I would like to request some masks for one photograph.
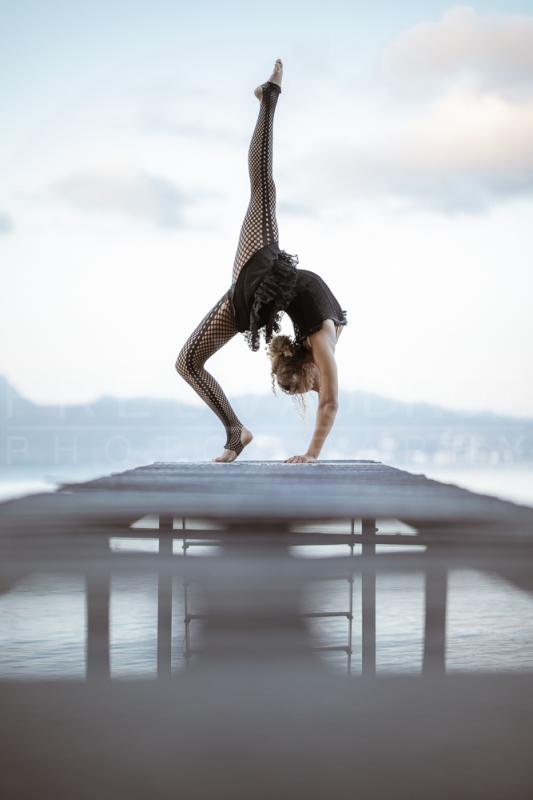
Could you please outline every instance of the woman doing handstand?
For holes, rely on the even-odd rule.
[[[254,90],[261,105],[247,156],[252,194],[241,229],[230,287],[192,333],[178,355],[175,368],[222,421],[227,435],[223,453],[213,461],[232,462],[252,440],[252,433],[241,423],[219,384],[205,368],[206,360],[239,332],[243,333],[251,349],[257,352],[262,333],[268,346],[272,379],[285,393],[301,395],[309,391],[317,391],[319,398],[315,428],[307,453],[286,459],[287,464],[315,461],[334,422],[338,404],[338,383],[335,356],[335,346],[343,326],[347,324],[346,314],[325,282],[316,273],[297,268],[298,257],[279,249],[276,213],[276,189],[273,178],[273,119],[281,87],[283,67],[281,59],[277,59],[269,80]],[[279,335],[282,312],[291,316],[295,338]]]

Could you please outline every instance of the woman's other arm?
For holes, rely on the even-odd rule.
[[[306,453],[301,456],[294,456],[286,460],[286,463],[304,463],[318,459],[323,446],[334,424],[338,408],[338,376],[335,355],[335,341],[327,330],[323,329],[312,337],[312,345],[313,359],[320,372],[319,385],[319,399],[316,417],[315,428],[312,438]]]

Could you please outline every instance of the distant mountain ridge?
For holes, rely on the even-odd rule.
[[[4,376],[0,376],[0,463],[5,465],[51,463],[100,463],[123,457],[142,463],[152,460],[207,459],[221,452],[225,437],[221,424],[208,408],[173,400],[136,397],[125,399],[105,396],[86,404],[36,404],[21,395]],[[456,411],[425,403],[408,403],[361,391],[341,393],[337,420],[323,453],[323,458],[373,458],[404,463],[419,462],[443,463],[451,459],[456,463],[481,463],[520,462],[533,460],[533,419],[523,419],[487,412]],[[311,397],[306,423],[301,420],[290,397],[269,395],[242,395],[231,398],[238,414],[254,432],[256,438],[246,452],[248,458],[281,458],[296,452],[304,452],[312,433],[317,398]]]

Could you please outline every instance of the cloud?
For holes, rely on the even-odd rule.
[[[480,212],[501,201],[516,197],[533,196],[533,102],[518,106],[491,95],[466,94],[454,93],[407,115],[371,138],[354,146],[349,145],[313,155],[314,167],[308,166],[309,173],[313,171],[323,197],[326,189],[332,198],[385,195],[449,213],[457,211]]]
[[[377,197],[450,214],[458,212],[480,213],[497,204],[514,198],[533,197],[533,17],[480,14],[469,8],[457,6],[437,21],[421,23],[401,33],[385,52],[381,82],[372,86],[375,93],[370,109],[360,108],[355,116],[364,119],[365,125],[348,125],[351,138],[314,152],[300,171],[312,185],[304,187],[304,191],[319,192],[321,197],[329,196],[329,201]],[[382,104],[381,89],[385,91],[387,105]]]
[[[521,15],[481,14],[468,7],[460,6],[449,10],[439,21],[420,23],[405,31],[394,41],[385,54],[384,61],[385,72],[390,78],[407,80],[414,83],[415,87],[421,87],[451,80],[468,80],[484,89],[530,87],[533,76],[533,17]]]
[[[162,228],[177,228],[186,226],[183,213],[188,197],[170,180],[135,169],[106,169],[80,172],[53,183],[51,191],[65,199],[81,211],[117,214],[127,218],[144,221]]]
[[[0,211],[0,235],[5,235],[9,234],[13,231],[14,227],[13,223],[10,217]]]

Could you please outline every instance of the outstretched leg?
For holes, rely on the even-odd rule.
[[[282,65],[281,58],[277,60],[270,80],[256,89],[256,95],[260,100],[260,107],[258,117],[249,148],[248,159],[251,193],[249,205],[241,228],[238,246],[233,269],[232,282],[236,281],[241,269],[253,254],[267,244],[278,241],[278,230],[276,218],[276,189],[273,177],[273,120],[278,98],[281,91]]]
[[[176,370],[192,387],[221,420],[225,428],[227,436],[224,453],[214,461],[233,461],[252,439],[252,434],[242,425],[222,389],[215,379],[204,367],[205,362],[237,333],[233,313],[226,293],[208,313],[190,336],[181,350],[176,361]]]
[[[278,96],[281,90],[282,64],[278,58],[269,81],[257,88],[255,93],[260,101],[260,110],[250,145],[248,158],[251,187],[251,198],[241,231],[233,272],[234,284],[242,267],[255,252],[265,245],[278,240],[278,232],[275,214],[275,187],[272,175],[272,148],[273,118]],[[242,425],[219,384],[205,368],[205,362],[237,333],[233,310],[227,292],[200,323],[182,348],[176,362],[176,369],[221,420],[225,428],[227,436],[224,453],[214,461],[233,461],[252,439],[252,434]]]

